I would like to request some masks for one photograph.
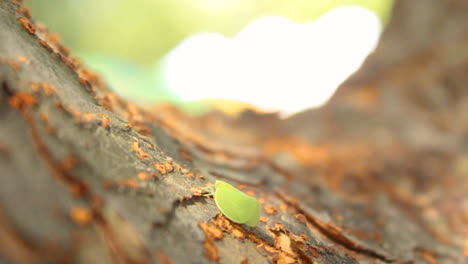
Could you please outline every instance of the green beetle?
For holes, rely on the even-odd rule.
[[[246,194],[229,184],[223,181],[216,180],[215,185],[215,190],[212,194],[217,206],[224,215],[228,218],[234,222],[247,225],[253,227],[257,226],[259,222],[261,213],[261,208],[260,204],[256,198]]]

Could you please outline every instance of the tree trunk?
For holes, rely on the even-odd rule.
[[[286,120],[280,120],[274,115],[262,115],[247,111],[236,120],[215,112],[199,118],[188,117],[171,107],[144,109],[124,100],[108,89],[100,77],[82,65],[45,27],[33,23],[28,11],[19,1],[0,0],[0,248],[0,263],[324,263],[466,263],[468,252],[468,26],[468,3],[463,0],[396,0],[393,16],[377,49],[324,107],[303,112]],[[201,188],[218,179],[222,179],[257,197],[263,206],[261,223],[254,228],[232,222],[222,215],[211,197],[203,196]]]

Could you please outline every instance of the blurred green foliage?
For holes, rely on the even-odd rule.
[[[342,5],[359,5],[375,11],[385,24],[387,20],[392,6],[392,0],[231,0],[32,0],[28,2],[36,21],[46,24],[52,31],[60,34],[64,43],[90,66],[104,75],[110,85],[121,95],[134,101],[151,103],[168,101],[178,104],[184,109],[194,112],[206,110],[208,100],[188,103],[180,101],[166,86],[162,75],[161,58],[185,38],[195,33],[204,32],[217,32],[229,37],[235,35],[251,21],[263,15],[281,15],[297,22],[306,22],[311,21],[332,8]],[[225,102],[221,105],[234,106]]]
[[[227,36],[233,36],[252,20],[261,15],[274,14],[285,16],[294,21],[299,22],[310,21],[336,6],[351,4],[363,6],[373,10],[386,22],[393,1],[389,0],[315,0],[311,1],[301,0],[151,0],[33,0],[28,3],[32,10],[35,18],[49,26],[55,32],[60,33],[65,43],[75,51],[96,53],[120,57],[145,65],[151,65],[174,47],[186,37],[194,33],[204,31],[212,31],[221,33]]]

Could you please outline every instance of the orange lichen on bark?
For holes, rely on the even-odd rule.
[[[164,165],[166,169],[167,173],[173,172],[174,171],[174,167],[172,163],[173,162],[166,162]]]
[[[132,143],[132,148],[138,155],[140,159],[144,159],[148,160],[149,159],[149,155],[141,149],[138,141],[136,141]]]
[[[73,154],[69,154],[61,161],[61,165],[62,167],[65,171],[69,171],[77,167],[79,163],[78,158]]]
[[[33,91],[37,93],[38,92],[40,91],[41,87],[40,83],[32,82],[31,83],[31,87]]]
[[[29,8],[25,6],[23,6],[17,9],[18,14],[20,14],[25,17],[29,19],[31,19],[31,13]]]
[[[265,205],[264,207],[264,211],[268,214],[275,214],[277,211],[275,207],[270,205]]]
[[[312,246],[311,245],[308,249],[310,253],[311,253],[313,257],[318,258],[320,255],[320,249]]]
[[[97,119],[97,115],[93,113],[83,113],[82,117],[85,122],[92,122],[92,121]]]
[[[149,174],[147,172],[141,171],[143,172],[139,172],[137,175],[138,179],[142,181],[146,181],[149,177]]]
[[[279,205],[279,207],[280,211],[284,212],[287,211],[288,207],[286,204],[283,203]]]
[[[182,147],[179,151],[180,156],[186,160],[188,161],[192,161],[192,157],[190,153],[187,149],[183,148]]]
[[[48,96],[50,96],[57,93],[55,86],[46,82],[39,83],[33,82],[31,82],[31,87],[33,91],[37,93],[41,91],[41,90]]]
[[[104,128],[108,128],[110,123],[112,119],[103,113],[99,113],[99,115],[102,119],[101,123]]]
[[[380,99],[381,93],[380,95],[380,90],[375,87],[374,85],[363,85],[358,89],[348,95],[347,94],[346,102],[350,102],[351,103],[355,106],[361,108],[365,110],[371,111],[375,107],[379,106]]]
[[[220,257],[219,252],[217,248],[214,244],[214,240],[222,239],[223,235],[223,231],[219,228],[211,225],[205,222],[199,222],[199,226],[201,227],[205,234],[204,249],[205,247],[205,255],[210,259],[214,261],[218,261]]]
[[[21,16],[18,19],[23,26],[29,33],[34,35],[36,31],[36,29],[34,25],[27,17]]]
[[[16,71],[19,71],[21,69],[21,65],[13,59],[5,58],[0,57],[0,62],[6,63],[7,64],[13,69]]]
[[[167,255],[162,251],[157,251],[156,254],[161,262],[163,263],[161,264],[171,264],[173,263]]]
[[[134,189],[139,187],[137,182],[133,179],[124,179],[126,180],[121,180],[117,182],[121,187],[125,187],[134,188]]]
[[[302,214],[299,214],[295,215],[295,218],[300,222],[304,224],[308,223],[307,222],[307,221],[306,217]]]
[[[48,123],[50,118],[48,113],[43,111],[43,112],[40,113],[40,117],[43,122],[47,124]]]
[[[37,100],[33,95],[25,92],[18,92],[9,98],[9,104],[14,108],[22,111],[36,105],[38,101]]]
[[[39,43],[48,50],[52,52],[54,52],[53,48],[52,48],[46,40],[41,39],[40,38]]]
[[[57,93],[56,90],[55,86],[46,82],[44,82],[41,84],[42,88],[47,96],[50,96]]]
[[[243,239],[245,238],[245,234],[242,229],[241,230],[238,226],[234,226],[232,230],[232,233],[236,238]]]
[[[322,164],[326,164],[330,160],[331,156],[329,149],[323,146],[315,146],[301,139],[295,138],[284,138],[280,139],[276,138],[275,139],[269,140],[264,143],[264,150],[267,155],[272,156],[278,153],[284,152],[292,154],[293,157],[305,167],[313,167],[318,166]]]
[[[202,196],[203,194],[204,193],[202,188],[196,187],[191,187],[191,191],[194,196]]]
[[[262,216],[261,218],[260,216],[260,221],[264,223],[267,223],[269,219],[268,217]]]
[[[424,259],[430,264],[437,264],[439,263],[434,252],[427,250],[421,250],[419,252]]]
[[[189,172],[185,175],[190,178],[194,178],[195,176],[195,174],[193,172]]]
[[[157,170],[158,170],[161,175],[163,175],[167,174],[167,170],[165,166],[164,165],[164,164],[159,163],[155,163],[154,165]]]
[[[204,243],[205,253],[208,258],[214,261],[219,261],[220,256],[217,248],[214,244],[212,240],[205,240]]]
[[[18,62],[19,60],[20,62],[25,64],[28,65],[30,64],[30,62],[29,58],[28,58],[24,56],[19,56],[18,58]]]
[[[199,225],[205,233],[206,234],[207,234],[211,237],[218,240],[223,238],[223,231],[219,228],[213,225],[211,225],[205,222],[199,222]]]
[[[228,219],[221,214],[218,214],[216,218],[213,220],[211,221],[218,227],[228,231],[232,231],[233,227],[233,223]]]
[[[259,198],[258,199],[259,203],[262,205],[266,204],[265,203],[265,199],[261,197]]]
[[[69,186],[69,190],[72,195],[77,198],[80,197],[81,197],[85,194],[87,190],[83,185],[77,184],[73,184]]]
[[[83,225],[90,223],[93,218],[92,210],[90,208],[80,207],[75,207],[70,211],[70,215],[72,219],[76,224]]]

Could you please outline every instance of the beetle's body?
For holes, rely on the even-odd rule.
[[[227,183],[223,181],[217,180],[215,183],[215,187],[214,198],[217,206],[225,216],[234,222],[243,224],[247,224],[249,226],[254,227],[258,224],[260,217],[261,212],[261,208],[259,203],[256,198],[246,194]]]

